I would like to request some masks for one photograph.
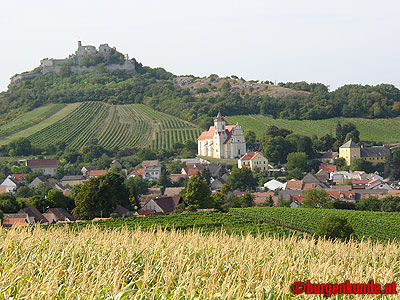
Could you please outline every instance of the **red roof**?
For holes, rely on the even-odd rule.
[[[143,167],[159,166],[160,164],[161,163],[157,160],[148,160],[144,161],[141,163]]]
[[[302,189],[305,190],[315,189],[317,186],[315,183],[308,183],[304,184],[304,185]]]
[[[290,195],[290,202],[297,201],[302,203],[305,199],[305,195],[299,194],[295,195]]]
[[[250,160],[254,158],[255,156],[259,154],[259,152],[249,152],[251,153],[246,153],[245,155],[240,158],[240,160]]]
[[[319,166],[319,170],[323,170],[327,173],[330,174],[328,173],[336,172],[337,170],[337,166],[335,165],[329,165],[327,166]]]
[[[133,170],[128,176],[128,177],[133,176],[141,176],[142,178],[144,177],[145,169],[146,168],[139,168],[141,169]]]
[[[25,181],[25,176],[26,178],[27,174],[12,174],[10,175],[18,181]]]
[[[58,160],[56,159],[34,159],[32,160],[28,160],[26,161],[26,165],[31,168],[57,168],[58,164]]]
[[[254,195],[254,201],[256,205],[259,205],[266,202],[269,198],[270,196],[272,197],[274,196],[274,192],[255,192],[257,193],[252,193],[253,197]]]
[[[4,185],[0,185],[0,194],[2,194],[6,193],[6,188],[8,187]]]
[[[333,198],[337,200],[351,200],[355,201],[355,196],[356,196],[354,191],[328,191],[327,193]]]
[[[202,132],[200,136],[199,135],[198,140],[211,139],[213,138],[215,132],[215,128],[214,126],[210,126],[209,130],[207,131]],[[225,132],[227,135],[227,139],[223,142],[225,143],[230,139],[233,129],[237,126],[235,125],[228,125],[230,126],[225,126]]]
[[[302,190],[303,186],[303,180],[289,180],[291,181],[287,181],[286,185],[285,190]]]
[[[95,177],[107,174],[108,172],[108,170],[92,170],[89,172],[89,176],[91,177]]]
[[[348,185],[333,185],[329,187],[333,189],[344,190],[351,190],[352,188],[352,186]]]

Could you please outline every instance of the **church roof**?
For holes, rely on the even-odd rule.
[[[352,141],[352,139],[350,139],[350,140],[341,146],[339,147],[342,148],[360,148],[360,146]]]
[[[213,121],[225,121],[222,116],[220,112],[218,112],[218,114],[215,120]]]
[[[214,135],[215,131],[215,127],[214,126],[210,126],[209,130],[207,131],[202,132],[200,136],[199,135],[198,140],[212,139]],[[233,129],[237,126],[235,125],[225,126],[225,132],[227,136],[227,138],[225,142],[223,143],[226,143],[231,137]]]

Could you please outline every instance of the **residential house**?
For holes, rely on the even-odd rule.
[[[191,165],[184,167],[181,171],[183,175],[185,175],[189,178],[196,175],[200,175],[202,168],[201,171],[198,167],[194,166],[189,166]]]
[[[142,166],[145,170],[144,175],[144,179],[149,181],[152,180],[158,180],[161,174],[161,167],[162,169],[161,163],[157,160],[148,160],[142,162]]]
[[[178,205],[182,203],[184,203],[182,197],[178,196],[166,196],[164,197],[158,197],[148,200],[146,204],[141,208],[144,210],[153,210],[157,213],[167,214],[173,212]]]
[[[258,206],[268,202],[270,199],[270,197],[275,204],[278,200],[278,197],[274,195],[274,192],[257,192],[252,194],[254,197],[254,202],[256,206]]]
[[[16,214],[5,214],[2,222],[2,226],[6,228],[17,227],[22,227],[31,225],[35,224],[33,218],[29,218],[28,214],[26,213],[18,213]]]
[[[18,183],[22,184],[26,184],[26,182],[25,177],[29,174],[11,174],[12,177],[18,181]]]
[[[76,185],[81,184],[85,181],[86,181],[86,178],[82,175],[73,175],[71,176],[64,176],[61,180],[62,185],[66,186],[68,185],[72,187]]]
[[[90,171],[89,172],[89,178],[94,178],[105,175],[108,173],[108,170],[92,170]]]
[[[269,181],[264,184],[264,189],[270,191],[274,191],[278,189],[285,189],[286,185],[286,183],[283,183],[277,180],[274,179]]]
[[[333,164],[336,158],[337,159],[339,157],[339,153],[337,152],[335,152],[329,151],[325,153],[320,157],[315,159],[322,163],[326,163]]]
[[[139,176],[143,178],[144,178],[145,170],[145,168],[140,168],[136,170],[133,170],[127,177],[127,178],[136,177],[134,176]]]
[[[217,179],[211,178],[210,188],[212,192],[219,192],[224,184],[227,184],[227,181],[222,178],[215,178]]]
[[[20,185],[18,181],[11,175],[8,175],[1,184],[2,187],[1,190],[2,193],[15,193],[17,189],[18,189]]]
[[[82,166],[81,172],[83,176],[88,177],[89,177],[89,172],[95,170],[97,170],[97,167],[95,166],[84,166],[83,168]]]
[[[355,191],[351,190],[349,191],[327,191],[327,192],[331,199],[337,200],[350,202],[354,202],[354,203],[358,200],[357,198],[357,194]]]
[[[35,159],[31,160],[26,160],[26,166],[30,168],[33,171],[41,171],[43,175],[47,175],[54,176],[56,172],[56,170],[58,166],[58,160],[56,159]]]
[[[319,181],[323,182],[327,182],[329,179],[329,175],[324,169],[320,169],[315,175],[316,179],[317,177]]]
[[[180,183],[178,182],[183,181],[187,179],[188,179],[188,175],[184,174],[170,174],[170,178],[172,183]]]
[[[138,215],[138,213],[136,212],[130,211],[124,207],[120,205],[117,205],[115,209],[113,211],[117,216],[118,218],[127,217],[134,217]]]
[[[43,176],[39,176],[35,178],[28,186],[31,188],[35,188],[41,183],[43,183],[48,182],[47,178]]]
[[[347,165],[351,165],[352,162],[357,159],[362,159],[370,162],[374,165],[385,162],[386,158],[390,154],[390,150],[385,146],[379,146],[365,147],[361,146],[361,147],[350,139],[349,141],[342,145],[339,149],[339,157],[345,159]]]
[[[36,207],[32,206],[29,207],[25,208],[24,208],[19,211],[19,213],[24,213],[28,214],[29,217],[33,217],[36,224],[47,224],[48,222],[48,221]],[[45,208],[41,208],[42,210],[47,209]]]
[[[48,209],[47,209],[46,213],[50,213],[53,214],[57,221],[58,222],[75,222],[76,220],[76,218],[63,208],[50,208]]]
[[[179,196],[179,193],[185,188],[183,187],[167,187],[164,192],[163,196]]]
[[[238,168],[250,168],[253,172],[256,168],[261,170],[262,171],[268,171],[268,160],[259,152],[250,152],[252,153],[247,153],[238,160]]]

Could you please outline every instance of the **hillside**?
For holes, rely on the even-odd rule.
[[[174,143],[189,140],[195,140],[200,132],[195,125],[152,109],[142,104],[114,105],[98,102],[84,102],[63,105],[59,104],[53,104],[38,108],[21,116],[9,123],[0,127],[0,145],[5,145],[18,137],[27,137],[33,145],[42,146],[60,141],[66,142],[72,148],[77,149],[86,144],[90,141],[96,139],[98,144],[110,149],[117,147],[120,149],[132,147],[150,147],[156,150],[161,149],[171,149]]]
[[[345,123],[350,122],[354,123],[360,132],[360,139],[364,141],[369,141],[387,143],[395,143],[400,141],[400,118],[380,119],[345,118],[333,118],[322,120],[297,120],[275,119],[274,118],[260,115],[238,115],[234,116],[229,116],[225,118],[229,124],[234,124],[237,122],[241,125],[244,130],[251,130],[256,133],[257,139],[261,139],[267,125],[274,125],[280,128],[291,129],[294,133],[311,137],[316,134],[319,137],[330,133],[334,135],[337,122]]]

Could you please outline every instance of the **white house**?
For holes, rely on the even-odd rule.
[[[146,180],[150,181],[151,180],[158,180],[161,174],[161,163],[157,160],[147,160],[149,161],[144,161],[142,162],[142,166],[144,169],[144,174],[143,178]]]
[[[214,126],[210,126],[209,130],[201,133],[198,139],[198,155],[203,156],[217,158],[236,158],[246,154],[246,144],[242,128],[238,124],[230,126],[226,126],[226,122],[222,117],[221,113],[218,113],[217,117],[214,121]]]
[[[264,184],[264,188],[265,190],[274,191],[277,189],[281,189],[284,190],[286,186],[286,183],[282,183],[279,181],[274,179],[269,181]]]
[[[52,176],[55,175],[57,167],[58,167],[58,160],[56,159],[34,159],[32,160],[26,160],[26,166],[30,168],[33,172],[37,171],[41,171],[44,175],[48,175]]]
[[[13,177],[10,175],[9,174],[1,184],[1,189],[0,189],[2,193],[15,193],[19,186],[19,184],[17,180]]]

